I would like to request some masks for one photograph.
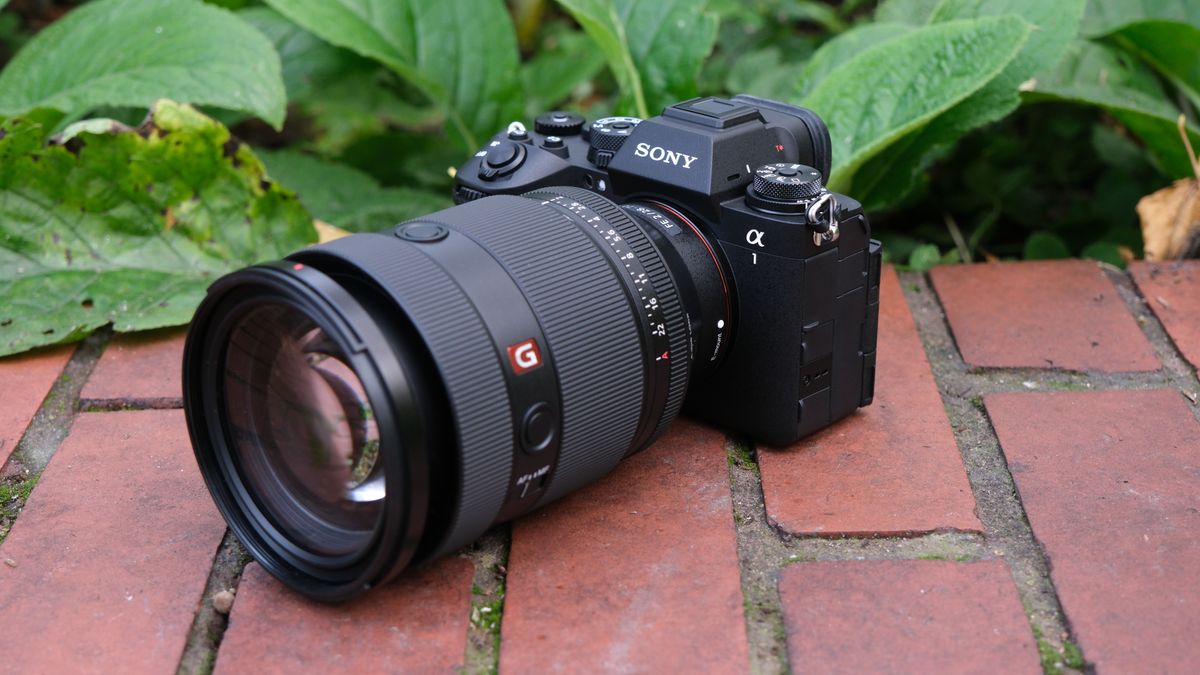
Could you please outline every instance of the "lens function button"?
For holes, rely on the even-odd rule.
[[[539,403],[532,406],[526,413],[522,422],[521,439],[524,449],[530,453],[537,453],[543,451],[551,445],[555,436],[557,425],[556,416],[547,404]]]
[[[417,243],[432,243],[446,238],[450,231],[444,226],[433,223],[416,222],[400,226],[395,232],[396,236],[405,240]]]

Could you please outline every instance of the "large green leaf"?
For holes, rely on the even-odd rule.
[[[0,75],[0,115],[18,115],[40,107],[56,108],[75,118],[101,106],[147,107],[161,97],[255,114],[279,128],[285,115],[286,98],[278,55],[264,36],[226,10],[189,0],[97,0],[74,10],[38,34],[20,50]]]
[[[834,37],[821,46],[805,64],[797,79],[793,96],[798,99],[802,99],[806,96],[835,69],[860,53],[911,32],[914,28],[907,23],[878,21],[861,24]]]
[[[622,92],[621,111],[645,117],[658,113],[666,106],[696,95],[696,79],[715,42],[718,22],[717,17],[706,9],[706,0],[558,0],[592,38],[605,56]]]
[[[0,123],[0,260],[0,355],[23,351],[36,346],[73,340],[110,321],[120,332],[187,323],[206,288],[220,274],[259,260],[277,258],[316,239],[310,218],[292,194],[267,181],[263,166],[248,148],[232,141],[226,128],[188,107],[160,100],[153,109],[151,119],[137,132],[112,125],[108,133],[81,132],[65,146],[44,144],[46,126],[31,119],[13,119]]]
[[[1108,35],[1108,39],[1139,56],[1184,92],[1196,107],[1200,109],[1200,27],[1178,22],[1153,20],[1128,24]]]
[[[898,22],[916,26],[928,23],[931,16],[942,0],[886,0],[879,5],[874,16],[875,22]]]
[[[1182,22],[1200,27],[1200,3],[1195,0],[1089,0],[1080,31],[1083,36],[1094,37],[1105,35],[1122,26],[1139,21],[1156,19]]]
[[[422,92],[433,103],[440,107],[464,148],[475,149],[481,140],[499,131],[504,124],[521,116],[518,50],[511,17],[501,0],[267,0],[268,4],[299,25],[328,42],[382,62]]]
[[[367,64],[375,65],[352,52],[334,46],[307,31],[269,7],[255,6],[237,12],[238,17],[255,27],[271,41],[281,60],[283,79],[289,100],[294,101],[306,98],[318,89],[333,83],[349,72],[363,70]]]
[[[448,197],[425,191],[403,188],[385,188],[369,175],[351,167],[326,161],[294,151],[269,152],[260,150],[256,152],[266,166],[270,178],[295,193],[313,216],[345,230],[354,231],[375,231],[453,205]]]
[[[862,52],[831,71],[801,102],[821,115],[831,131],[833,167],[829,182],[831,189],[844,190],[854,174],[869,159],[985,86],[1010,63],[1025,43],[1030,30],[1027,24],[1015,17],[996,17],[940,23],[922,28]]]
[[[551,26],[541,48],[524,65],[521,72],[525,101],[526,112],[534,116],[557,106],[566,99],[578,88],[589,83],[605,64],[605,59],[588,36],[578,30],[556,24]]]
[[[1056,68],[1038,76],[1035,88],[1024,95],[1030,100],[1063,100],[1102,107],[1122,122],[1143,141],[1164,172],[1176,179],[1192,175],[1191,166],[1177,129],[1178,110],[1171,104],[1153,71],[1117,48],[1087,40],[1075,40]],[[1200,131],[1189,125],[1189,133],[1195,147],[1200,147]]]
[[[1041,71],[1053,67],[1062,57],[1076,32],[1084,10],[1084,0],[1077,0],[943,0],[929,18],[933,23],[993,16],[1014,15],[1031,24],[1033,29],[1017,56],[1000,73],[977,92],[937,117],[919,131],[909,136],[882,153],[855,175],[852,192],[869,207],[878,207],[898,202],[912,190],[922,172],[939,157],[945,154],[966,133],[1007,116],[1020,105],[1019,88]]]

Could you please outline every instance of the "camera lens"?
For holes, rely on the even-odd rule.
[[[385,493],[382,462],[378,461],[379,434],[364,388],[339,347],[312,319],[292,307],[279,304],[264,304],[248,309],[233,328],[224,366],[226,420],[233,433],[235,459],[262,507],[291,539],[310,551],[325,555],[344,555],[360,548],[370,539]]]
[[[301,251],[282,261],[236,271],[215,283],[194,318],[185,350],[185,411],[199,465],[215,501],[240,541],[274,576],[311,597],[332,601],[352,597],[416,564],[450,553],[477,538],[490,526],[540,507],[603,476],[623,458],[649,445],[679,412],[691,373],[717,360],[732,322],[727,285],[712,248],[682,214],[663,204],[618,205],[585,189],[554,187],[524,195],[483,198],[411,221],[385,233],[355,235]],[[413,230],[439,232],[437,237],[412,237]]]

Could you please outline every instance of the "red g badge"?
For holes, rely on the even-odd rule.
[[[507,351],[511,366],[515,374],[520,375],[542,366],[542,358],[536,340],[531,338],[508,347]]]

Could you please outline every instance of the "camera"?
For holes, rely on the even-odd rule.
[[[787,445],[869,404],[873,397],[881,254],[859,202],[824,188],[831,161],[829,132],[816,113],[783,103],[743,95],[684,100],[652,118],[606,117],[589,122],[571,111],[538,115],[531,130],[516,121],[495,136],[456,172],[455,206],[376,233],[349,236],[229,274],[212,285],[189,329],[184,358],[185,412],[196,456],[207,485],[233,532],[263,567],[297,591],[319,600],[344,600],[477,539],[490,525],[520,516],[598,479],[657,438],[680,412],[766,444]]]

